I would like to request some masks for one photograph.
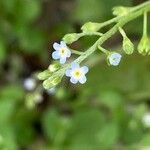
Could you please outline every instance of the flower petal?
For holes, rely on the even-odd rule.
[[[59,53],[56,51],[55,50],[52,54],[52,58],[55,59],[59,59],[60,57]]]
[[[66,75],[67,77],[71,77],[71,69],[67,69],[69,70],[66,70]]]
[[[118,53],[115,52],[113,53],[109,56],[109,61],[111,65],[115,66],[119,65],[120,61],[121,61],[121,57],[123,57]]]
[[[60,42],[61,47],[67,47],[66,43],[63,41]]]
[[[85,75],[89,70],[90,69],[86,66],[83,66],[82,68],[81,66],[81,70]]]
[[[53,47],[55,50],[59,50],[61,48],[60,44],[59,44],[55,42],[53,45]]]
[[[60,59],[60,63],[63,64],[66,62],[66,57],[61,57]]]
[[[70,57],[71,56],[71,52],[68,48],[67,55],[67,57]]]
[[[78,63],[73,62],[71,65],[71,68],[74,69],[79,68],[80,67]]]
[[[87,81],[86,76],[84,76],[80,78],[79,81],[82,85],[83,84]]]
[[[72,77],[71,76],[70,82],[74,84],[75,84],[79,81],[78,80]]]

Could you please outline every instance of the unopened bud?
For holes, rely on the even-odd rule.
[[[61,68],[61,65],[58,63],[56,62],[54,63],[50,65],[49,64],[48,70],[52,73],[53,73]]]
[[[131,55],[134,51],[134,46],[130,39],[128,37],[124,37],[123,40],[123,50],[126,54]]]
[[[44,80],[50,77],[52,74],[49,70],[46,70],[38,74],[38,76],[37,76],[39,80]]]
[[[115,7],[111,10],[113,11],[113,15],[118,16],[122,16],[126,15],[130,12],[131,8],[132,7],[128,7],[119,6]]]
[[[85,23],[81,28],[81,29],[84,33],[88,32],[86,33],[91,32],[98,32],[96,31],[100,30],[101,27],[101,23],[87,22],[89,23]]]
[[[147,36],[143,36],[138,46],[138,52],[143,55],[148,55],[146,54],[150,55],[150,41],[148,37]]]
[[[81,37],[81,34],[75,33],[69,33],[71,34],[67,34],[63,37],[63,41],[67,44],[71,44],[76,41]]]
[[[56,77],[51,77],[43,82],[43,85],[45,89],[49,89],[54,87],[61,82],[62,78],[63,77],[58,76]]]

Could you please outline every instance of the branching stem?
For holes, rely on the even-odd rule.
[[[74,62],[79,63],[83,62],[83,61],[96,51],[99,46],[100,48],[102,44],[111,37],[118,31],[119,27],[122,27],[129,22],[144,14],[144,12],[148,12],[150,9],[150,1],[148,1],[140,5],[133,7],[129,14],[125,15],[126,16],[116,17],[114,18],[101,24],[103,26],[105,26],[115,22],[117,22],[114,26],[99,38],[93,45],[94,46],[92,46],[84,52],[83,52],[81,56],[79,56],[76,60],[75,58]],[[53,74],[52,78],[58,75],[60,76],[61,75],[63,76],[66,70],[67,69],[69,68],[71,64],[67,64],[65,65],[64,66],[64,67]]]

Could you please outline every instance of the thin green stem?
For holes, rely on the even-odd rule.
[[[78,55],[82,55],[84,53],[76,50],[71,49],[71,52],[74,54]]]
[[[107,55],[109,55],[110,51],[109,51],[98,45],[98,49],[100,50]]]
[[[102,23],[99,23],[100,28],[102,28],[106,26],[119,21],[119,20],[125,18],[123,17],[127,17],[128,13],[126,16],[121,16],[115,17],[109,20]],[[143,8],[149,5],[150,5],[150,1],[148,1],[140,5],[136,6],[135,6],[131,9],[130,14],[136,12],[134,11],[138,11],[138,10]]]
[[[103,36],[103,33],[97,32],[90,32],[88,33],[79,33],[80,35],[80,37],[87,36],[93,36],[94,35],[99,36]]]
[[[145,10],[143,18],[143,36],[147,36],[147,12]]]
[[[124,30],[120,27],[119,26],[119,31],[123,38],[126,37],[126,34]]]

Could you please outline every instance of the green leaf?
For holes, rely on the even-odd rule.
[[[99,131],[97,136],[100,143],[99,142],[101,149],[108,149],[106,148],[110,149],[114,144],[116,144],[119,138],[119,129],[117,124],[113,123],[108,123],[101,129],[100,133]]]
[[[10,123],[9,122],[14,112],[16,107],[15,108],[15,103],[14,102],[9,100],[10,99],[4,99],[2,100],[1,98],[0,103],[0,126],[6,123]]]
[[[22,88],[18,85],[8,85],[2,88],[0,88],[0,95],[1,99],[5,98],[3,99],[9,99],[13,101],[20,100],[23,98],[24,94],[24,92]]]
[[[101,130],[104,123],[104,119],[103,116],[100,111],[88,108],[76,112],[72,117],[72,127],[71,127],[68,135],[69,145],[69,150],[76,150],[80,149],[85,150],[91,150],[100,148],[99,141],[97,135],[97,133]]]

